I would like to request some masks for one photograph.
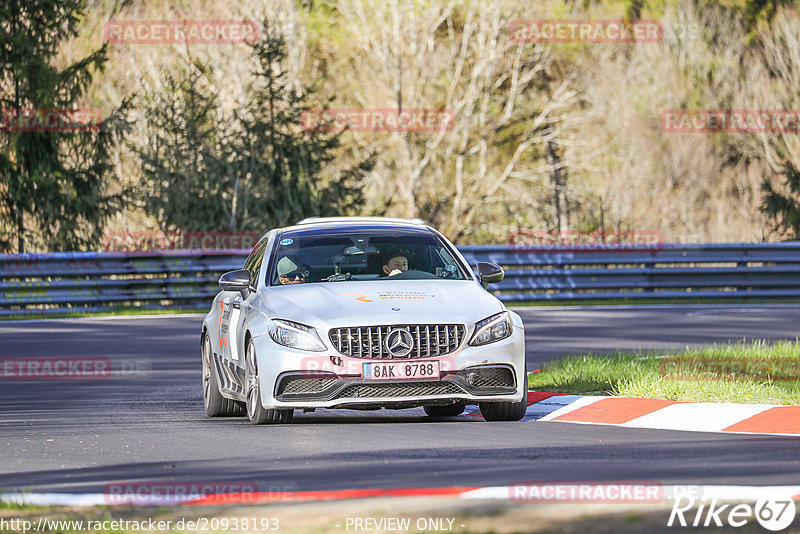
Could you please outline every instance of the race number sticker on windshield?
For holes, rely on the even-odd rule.
[[[293,239],[291,239],[287,238],[280,241],[280,245],[285,245],[283,246],[290,245],[293,243]]]
[[[369,363],[363,364],[363,378],[370,380],[414,379],[439,379],[439,361],[415,361],[413,362]]]

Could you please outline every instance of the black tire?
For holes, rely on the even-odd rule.
[[[457,416],[462,414],[467,406],[463,401],[459,401],[453,404],[441,406],[437,405],[428,406],[424,406],[424,410],[427,415],[433,417],[442,417]]]
[[[483,417],[486,421],[520,421],[524,416],[527,409],[528,386],[527,373],[527,366],[525,366],[523,394],[523,399],[519,402],[501,402],[491,403],[487,402],[479,403],[480,410]]]
[[[203,338],[202,351],[202,365],[204,405],[207,416],[212,417],[219,417],[240,416],[245,414],[245,409],[242,403],[223,397],[219,390],[219,383],[215,366],[212,361],[212,353],[210,340],[206,334]]]
[[[292,420],[294,411],[290,410],[265,409],[261,402],[257,363],[254,345],[251,339],[247,349],[245,367],[246,409],[246,413],[251,424],[255,425],[288,423]]]

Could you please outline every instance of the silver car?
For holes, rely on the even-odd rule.
[[[218,281],[221,289],[204,320],[201,336],[204,404],[208,416],[246,415],[252,424],[290,422],[295,410],[312,411],[318,407],[369,410],[420,407],[431,417],[460,415],[467,405],[479,405],[482,416],[488,421],[510,421],[522,419],[527,405],[527,377],[522,319],[486,290],[486,285],[503,280],[503,269],[491,263],[479,263],[477,278],[457,249],[440,233],[420,221],[362,217],[305,219],[294,226],[271,230],[259,240],[240,270],[225,273]]]

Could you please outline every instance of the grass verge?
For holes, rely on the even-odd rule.
[[[608,356],[586,355],[569,356],[543,366],[542,372],[528,376],[531,390],[578,394],[624,396],[700,402],[722,402],[800,405],[800,345],[799,341],[771,343],[756,341],[751,343],[740,343],[685,350],[668,354],[658,353],[616,353]]]
[[[164,315],[183,314],[208,313],[208,307],[188,308],[173,309],[168,307],[162,308],[118,307],[114,307],[107,310],[97,311],[84,311],[64,312],[48,314],[23,314],[11,315],[0,317],[0,321],[42,319],[74,318],[91,317],[120,316],[153,315]]]

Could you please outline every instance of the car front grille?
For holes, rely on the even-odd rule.
[[[476,367],[458,371],[457,375],[463,379],[473,388],[482,389],[511,388],[515,388],[515,378],[512,370],[507,367]]]
[[[334,386],[340,380],[334,376],[313,377],[293,376],[286,376],[280,383],[277,392],[277,396],[292,395],[311,395],[323,392]]]
[[[337,351],[343,355],[358,358],[387,358],[421,358],[441,356],[449,354],[458,349],[464,339],[466,328],[464,324],[418,324],[416,325],[393,325],[335,328],[330,331],[329,335],[330,339]],[[386,340],[390,333],[398,329],[405,330],[410,334],[413,341],[412,348],[409,354],[397,356],[391,354],[386,345]]]
[[[463,394],[464,390],[455,383],[443,381],[433,381],[429,382],[414,382],[398,383],[376,384],[354,384],[343,389],[340,393],[335,396],[339,399],[346,398],[413,397],[458,394]]]

